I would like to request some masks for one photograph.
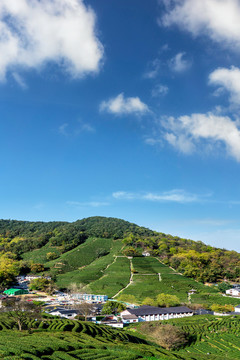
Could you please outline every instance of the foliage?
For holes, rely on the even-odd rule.
[[[0,287],[4,288],[14,281],[15,277],[19,274],[20,270],[20,268],[19,263],[11,258],[8,253],[4,254],[0,254]]]
[[[214,304],[212,305],[211,305],[210,309],[215,312],[224,313],[228,313],[234,311],[234,310],[233,306],[229,305],[224,305]]]
[[[53,292],[54,286],[54,282],[51,280],[44,278],[39,278],[31,280],[29,287],[30,290],[37,290],[46,292],[50,294]]]
[[[227,292],[225,291],[232,288],[232,285],[228,282],[222,282],[218,284],[218,289],[223,293]]]
[[[126,306],[123,304],[119,302],[113,301],[107,301],[104,305],[101,311],[102,314],[116,314],[121,312],[126,309]]]
[[[165,294],[162,293],[158,295],[157,296],[156,300],[159,307],[160,306],[167,307],[180,305],[180,301],[178,297],[175,295],[173,295]]]
[[[40,263],[32,263],[30,266],[30,270],[32,273],[36,273],[43,272],[44,270],[44,265]]]
[[[127,256],[136,257],[141,256],[141,254],[138,250],[133,247],[127,247],[123,252],[124,255]]]
[[[157,306],[157,304],[156,300],[152,299],[154,298],[147,297],[142,301],[142,305],[155,306]]]
[[[54,252],[49,252],[46,254],[46,258],[49,262],[49,260],[53,260],[57,258],[59,256]]]
[[[26,328],[26,321],[30,319],[36,319],[41,317],[41,310],[40,306],[22,299],[20,301],[19,299],[15,300],[10,299],[3,302],[3,306],[1,307],[1,311],[6,312],[7,310],[7,317],[12,320],[17,324],[19,331],[23,330],[24,324]]]

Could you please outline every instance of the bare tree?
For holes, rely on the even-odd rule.
[[[86,302],[82,302],[82,303],[75,304],[74,307],[75,309],[79,311],[79,314],[83,315],[85,319],[86,322],[87,320],[87,316],[88,316],[94,313],[94,305]]]

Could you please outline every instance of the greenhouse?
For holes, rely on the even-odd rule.
[[[28,291],[23,289],[19,289],[11,288],[9,289],[4,291],[4,294],[10,296],[19,295],[28,294]]]

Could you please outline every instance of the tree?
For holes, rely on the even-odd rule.
[[[83,315],[85,319],[86,322],[87,320],[87,316],[91,315],[94,311],[94,305],[86,302],[84,302],[80,303],[74,304],[74,309],[78,310],[79,312],[79,314]]]
[[[53,260],[57,258],[59,256],[54,252],[48,252],[46,255],[46,259],[50,261],[51,260]]]
[[[155,306],[157,306],[157,303],[156,302],[153,298],[147,297],[143,300],[142,305]]]
[[[46,292],[50,294],[52,294],[52,293],[54,289],[54,282],[51,280],[44,278],[36,278],[38,279],[34,279],[30,282],[29,289],[32,290],[37,290]]]
[[[180,304],[180,301],[178,297],[174,295],[164,294],[162,293],[157,296],[157,304],[160,306],[167,307],[172,306],[176,306]]]
[[[106,315],[107,314],[115,314],[120,312],[126,309],[126,306],[123,304],[119,302],[111,301],[107,301],[104,305],[102,309],[101,313]]]
[[[157,326],[153,332],[152,331],[152,336],[157,343],[168,350],[175,349],[177,349],[187,343],[187,341],[186,334],[180,329],[175,326],[168,324],[165,325]]]
[[[33,263],[30,265],[30,269],[32,273],[36,273],[44,271],[44,265],[40,263]]]
[[[126,248],[124,251],[123,249],[123,254],[126,256],[136,257],[141,256],[140,252],[133,247],[130,247]]]
[[[228,304],[224,305],[215,304],[211,305],[210,309],[215,312],[223,313],[227,313],[233,311],[234,309],[232,305],[226,305]]]
[[[27,328],[27,323],[29,319],[37,319],[41,318],[41,308],[40,306],[33,303],[34,302],[29,302],[22,299],[21,300],[17,300],[13,299],[15,300],[8,300],[3,302],[3,307],[1,308],[1,312],[7,312],[7,314],[8,318],[15,322],[18,327],[18,328],[20,332],[23,328]]]
[[[8,285],[15,280],[15,278],[19,273],[19,266],[18,262],[8,257],[7,254],[5,254],[0,257],[0,287],[4,288],[4,287]]]
[[[227,292],[225,291],[232,288],[231,284],[227,282],[220,282],[222,283],[218,284],[218,289],[223,293]]]

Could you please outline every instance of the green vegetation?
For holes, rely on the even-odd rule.
[[[122,303],[113,301],[107,301],[104,305],[101,312],[103,314],[116,314],[121,312],[126,309],[126,305],[125,307]]]
[[[16,326],[14,321],[4,314],[0,318],[0,358],[9,360],[32,359],[60,360],[72,360],[76,359],[89,360],[101,359],[108,360],[120,359],[125,360],[145,359],[152,360],[205,360],[206,356],[210,360],[235,360],[239,358],[240,317],[231,317],[215,318],[211,316],[198,316],[187,318],[169,320],[167,323],[156,322],[132,324],[130,327],[120,331],[106,326],[73,320],[67,320],[47,318],[41,321],[28,318],[23,325],[23,328],[28,329],[21,332],[15,330]]]
[[[217,249],[199,242],[179,238],[149,230],[119,219],[99,217],[92,217],[71,223],[61,222],[52,222],[48,223],[0,220],[0,286],[4,288],[12,283],[17,275],[37,272],[44,275],[50,275],[57,286],[61,289],[68,288],[71,283],[83,284],[83,291],[106,294],[110,297],[117,295],[117,297],[133,295],[139,304],[147,297],[154,301],[159,294],[166,294],[178,297],[181,303],[191,302],[201,304],[235,305],[235,299],[222,297],[218,292],[217,287],[207,287],[203,285],[203,281],[216,281],[224,277],[230,280],[238,280],[240,276],[240,255],[236,252]],[[221,282],[219,290],[223,291],[230,283]],[[188,291],[193,288],[198,291],[188,299]],[[152,257],[144,257],[140,256],[144,250],[151,253]],[[133,255],[133,259],[128,259],[124,254]]]
[[[200,283],[192,279],[183,276],[159,261],[158,259],[150,257],[132,258],[133,268],[137,272],[133,274],[133,281],[128,288],[124,290],[121,294],[134,294],[134,295],[140,303],[147,297],[156,298],[160,293],[178,296],[180,302],[188,302],[188,293],[193,287],[199,294],[204,293],[214,294],[218,291],[213,287],[207,287]],[[192,300],[194,302],[198,301]]]
[[[93,282],[88,285],[89,290],[94,293],[103,293],[111,297],[115,295],[119,291],[123,288],[129,283],[130,275],[130,264],[128,259],[124,257],[117,257],[114,261],[104,272],[104,275],[100,279]]]

